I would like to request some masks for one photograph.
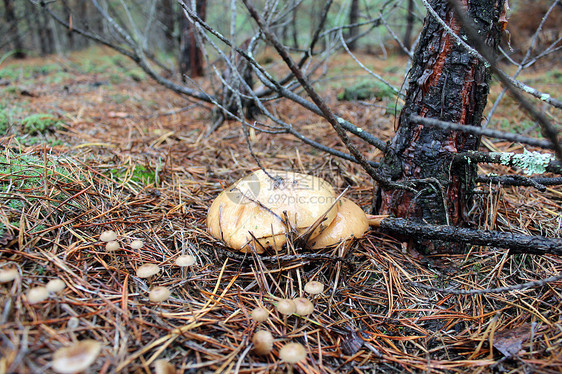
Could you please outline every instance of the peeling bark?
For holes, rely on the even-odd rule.
[[[415,194],[407,191],[384,188],[379,189],[378,213],[419,220],[434,224],[465,226],[468,220],[468,213],[473,201],[471,193],[476,175],[476,165],[469,162],[452,166],[453,156],[458,153],[476,150],[480,140],[478,136],[457,131],[436,129],[411,120],[411,115],[415,114],[422,117],[438,119],[466,125],[481,126],[483,112],[487,99],[490,76],[487,67],[462,48],[432,16],[428,15],[415,53],[412,67],[409,73],[409,87],[404,107],[400,114],[396,134],[387,150],[380,170],[394,181],[411,182],[419,192]],[[487,45],[496,49],[501,31],[499,20],[504,0],[461,0],[463,5],[476,24]],[[457,35],[464,35],[451,7],[447,0],[431,0],[431,4],[437,13]],[[461,244],[453,248],[450,244],[420,239],[411,242],[415,249],[428,253],[461,250]]]

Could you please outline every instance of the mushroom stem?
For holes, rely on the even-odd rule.
[[[390,216],[388,215],[374,215],[366,214],[369,225],[370,226],[376,227],[380,227],[381,221],[386,218]]]

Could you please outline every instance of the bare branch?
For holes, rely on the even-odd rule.
[[[476,180],[477,183],[485,183],[500,184],[506,186],[528,186],[533,187],[537,189],[542,192],[546,191],[546,186],[551,185],[562,185],[562,177],[555,177],[551,178],[541,177],[532,178],[521,176],[516,175],[510,176],[493,176],[478,176]]]
[[[515,65],[518,65],[517,71],[513,74],[512,78],[515,79],[524,68],[524,66],[527,62],[535,45],[539,35],[545,23],[552,11],[556,7],[556,2],[553,3],[545,15],[542,19],[534,34],[528,47],[525,55],[520,63]],[[499,104],[507,91],[507,88],[504,87],[502,91],[498,96],[489,112],[485,122],[482,127],[487,128]],[[541,57],[535,57],[530,63],[529,67]],[[505,52],[501,51],[505,54]]]
[[[269,29],[253,5],[249,0],[243,0],[244,4],[267,38],[272,44],[308,94],[312,100],[321,111],[324,116],[333,127],[340,138],[349,150],[352,155],[374,180],[383,186],[404,189],[409,187],[387,180],[380,175],[367,161],[354,145],[351,143],[347,134],[335,115],[310,85],[300,69],[296,65],[285,49],[279,42],[276,37]]]
[[[380,229],[397,234],[404,235],[418,239],[423,239],[440,240],[450,242],[460,242],[475,245],[489,246],[510,249],[510,253],[522,253],[543,255],[547,254],[562,255],[562,239],[558,238],[549,238],[541,236],[534,236],[496,231],[482,230],[473,229],[442,225],[433,225],[409,221],[402,218],[384,218],[380,223]]]
[[[413,115],[409,118],[413,121],[447,130],[455,130],[473,134],[512,141],[539,147],[546,149],[553,149],[552,144],[548,141],[528,137],[516,134],[496,130],[492,130],[479,127],[476,126],[464,125],[439,120],[430,118],[421,117],[417,115]]]
[[[468,157],[472,162],[483,163],[487,163],[500,164],[511,167],[522,168],[526,167],[525,157],[524,155],[504,152],[491,152],[487,153],[481,152],[471,152],[469,153],[463,153],[455,154],[454,159],[462,161]],[[543,170],[540,172],[550,172],[562,175],[562,162],[556,160],[553,155],[542,155],[541,160],[536,164],[530,163],[529,166],[533,166],[535,172],[539,172],[539,168]],[[548,159],[544,156],[550,156]]]

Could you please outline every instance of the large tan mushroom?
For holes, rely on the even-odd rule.
[[[344,241],[362,237],[369,230],[369,221],[367,216],[361,208],[352,201],[346,198],[341,198],[337,203],[337,214],[335,218],[327,228],[319,235],[309,240],[308,244],[310,248],[315,249],[327,247],[338,244]]]
[[[278,250],[285,244],[288,228],[296,229],[298,233],[303,233],[318,220],[325,217],[310,235],[311,239],[321,233],[334,219],[336,215],[336,207],[332,207],[336,198],[332,186],[323,179],[308,175],[298,173],[272,170],[259,170],[238,181],[221,193],[212,204],[208,213],[207,223],[210,234],[219,239],[223,240],[229,247],[245,252],[250,251],[250,245],[255,237],[259,243],[254,249],[261,254],[265,248],[271,247]],[[286,215],[288,223],[284,222]]]

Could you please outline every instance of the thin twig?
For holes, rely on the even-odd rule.
[[[413,115],[409,118],[414,122],[420,122],[424,124],[446,130],[453,130],[460,131],[472,134],[507,140],[521,143],[548,149],[553,149],[553,145],[548,141],[528,137],[517,134],[483,128],[475,126],[465,125],[429,118],[421,117],[417,115]]]

